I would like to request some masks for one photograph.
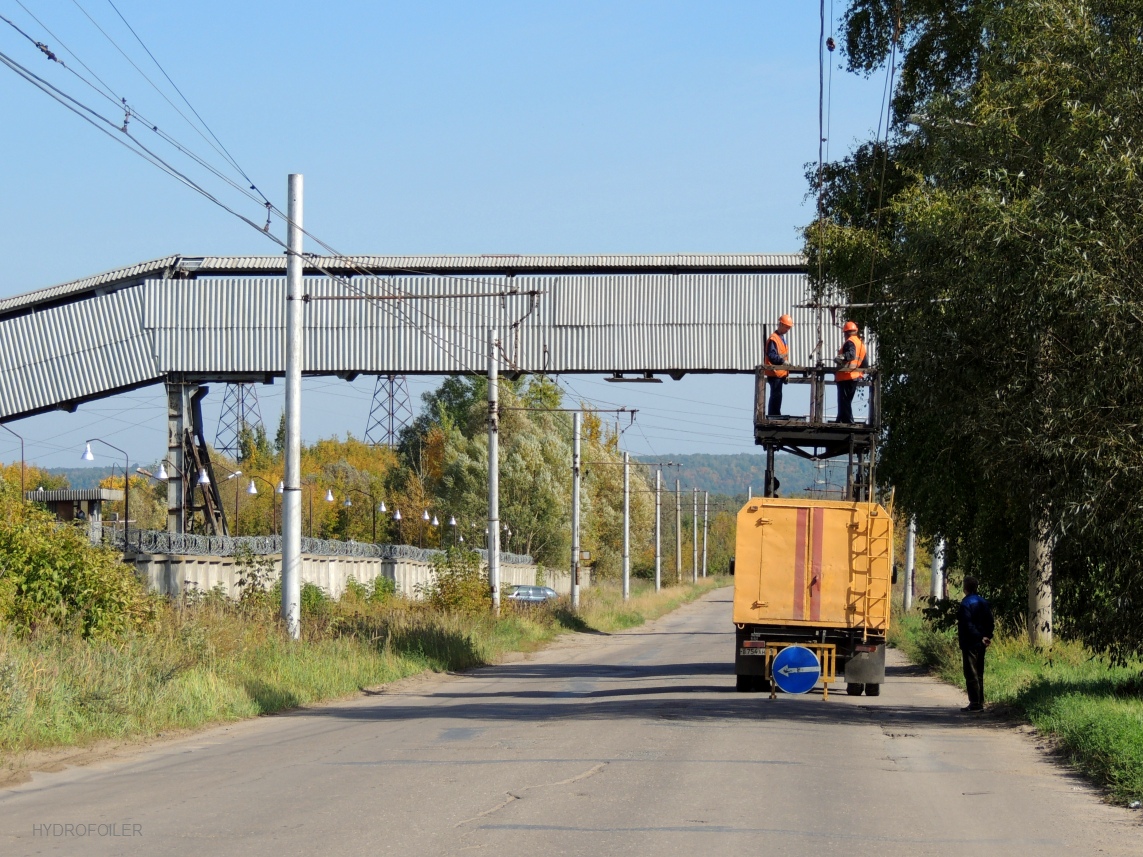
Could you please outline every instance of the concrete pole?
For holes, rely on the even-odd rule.
[[[692,584],[697,584],[699,574],[698,561],[699,542],[698,535],[698,496],[697,487],[693,487],[692,490],[692,536],[693,540],[692,551]]]
[[[662,476],[661,468],[657,468],[656,472],[655,495],[655,543],[654,574],[655,591],[659,592],[661,588],[661,561],[662,557],[661,542],[661,498]]]
[[[702,561],[702,577],[706,579],[708,572],[708,529],[709,507],[709,491],[704,491],[703,519],[703,538]]]
[[[934,546],[931,570],[931,577],[930,596],[934,599],[942,598],[944,594],[944,563],[945,543],[943,537],[934,541]]]
[[[630,599],[630,457],[628,452],[624,452],[623,465],[623,536],[622,593],[624,602]]]
[[[285,401],[286,437],[282,522],[283,538],[281,613],[290,639],[298,640],[300,636],[301,505],[301,474],[300,457],[301,435],[301,380],[304,345],[303,308],[303,177],[299,174],[290,174],[288,180],[286,341],[286,378]]]
[[[580,469],[581,443],[581,415],[578,411],[573,414],[573,460],[572,525],[571,589],[572,609],[578,610],[580,599],[579,579],[580,559]]]
[[[1028,583],[1028,630],[1030,645],[1037,647],[1050,647],[1053,641],[1052,547],[1049,530],[1050,526],[1046,512],[1033,518],[1029,546]]]
[[[498,375],[497,330],[488,329],[488,400],[489,412],[488,435],[488,537],[487,542],[488,578],[492,596],[493,614],[499,615],[501,603],[500,594],[500,567],[499,546],[500,542],[498,460]]]
[[[681,585],[682,577],[682,527],[681,504],[681,487],[680,480],[676,480],[676,495],[675,499],[676,515],[676,548],[675,552],[676,580],[676,585]]]
[[[905,568],[904,583],[903,606],[904,612],[910,611],[913,603],[915,571],[915,552],[916,530],[915,518],[910,518],[906,536],[905,553]]]

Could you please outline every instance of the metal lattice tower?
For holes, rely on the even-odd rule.
[[[401,430],[411,424],[413,417],[406,376],[402,375],[378,375],[364,438],[367,443],[395,447],[398,441]]]
[[[215,439],[215,449],[235,460],[240,460],[240,434],[243,427],[255,430],[263,425],[255,384],[233,383],[226,386],[221,413]]]

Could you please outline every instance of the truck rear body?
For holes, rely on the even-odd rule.
[[[733,619],[736,626],[736,674],[768,681],[765,669],[764,644],[831,644],[836,647],[836,666],[853,688],[868,685],[869,694],[877,693],[884,677],[884,645],[889,626],[893,544],[891,515],[877,503],[769,498],[751,498],[738,514]]]

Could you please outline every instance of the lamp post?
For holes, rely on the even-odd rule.
[[[430,515],[427,509],[425,509],[422,516],[422,523],[420,529],[419,547],[424,548],[424,534],[425,526],[430,520]]]
[[[398,539],[401,539],[401,527],[400,523],[402,519],[402,517],[399,507],[394,511],[393,519],[398,528],[398,532],[397,535]]]
[[[0,427],[19,439],[21,448],[21,499],[24,499],[24,494],[26,489],[25,484],[25,445],[24,438],[15,432],[6,425],[0,423]]]
[[[455,516],[450,516],[449,523],[452,529],[453,539],[452,546],[455,547],[457,546],[457,522]]]
[[[125,479],[124,504],[124,545],[125,553],[129,546],[129,456],[124,450],[100,438],[90,438],[85,443],[85,450],[81,457],[84,461],[95,461],[90,444],[97,442],[125,455],[125,466],[124,475]]]
[[[282,494],[284,491],[284,483],[280,481],[277,488],[268,480],[255,474],[251,474],[251,480],[246,493],[255,496],[259,493],[255,484],[255,480],[263,482],[273,493]],[[271,496],[272,522],[272,528],[276,536],[278,533],[277,520],[277,511],[274,499]]]
[[[235,502],[234,531],[232,535],[237,536],[239,533],[239,498],[240,490],[239,483],[236,482],[235,493],[236,491]],[[218,464],[216,461],[215,466],[219,467],[229,474],[224,481],[229,482],[244,474],[241,469],[235,470],[231,470],[224,465]]]

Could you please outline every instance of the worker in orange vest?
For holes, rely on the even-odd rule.
[[[835,374],[838,396],[837,423],[853,423],[852,404],[858,385],[858,381],[864,377],[862,369],[868,367],[867,352],[866,346],[858,334],[858,328],[854,321],[847,321],[843,328],[845,340],[833,362],[839,367]]]
[[[766,411],[766,416],[775,417],[781,414],[783,388],[789,374],[788,370],[776,368],[786,364],[789,351],[785,337],[793,328],[793,320],[790,315],[784,314],[779,317],[777,328],[769,337],[766,344],[764,359],[764,371],[769,391],[769,400]]]

